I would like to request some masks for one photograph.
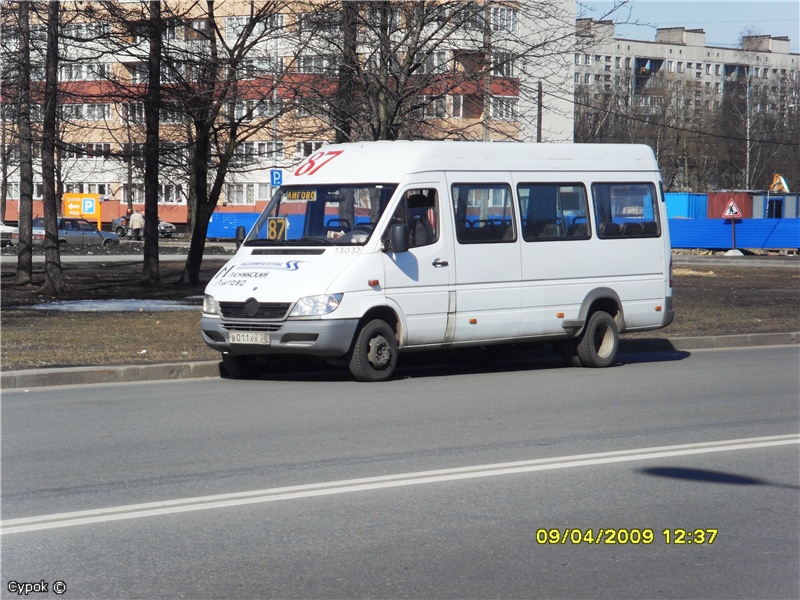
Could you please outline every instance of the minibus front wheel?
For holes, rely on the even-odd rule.
[[[592,314],[585,327],[577,344],[577,351],[582,367],[606,367],[612,365],[617,355],[619,344],[619,335],[616,322],[611,315],[603,311],[597,311]]]
[[[349,368],[356,381],[370,382],[385,381],[392,377],[397,363],[399,351],[395,333],[388,323],[380,319],[376,319],[369,322],[359,331],[350,356]]]

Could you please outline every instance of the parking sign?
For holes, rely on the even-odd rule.
[[[271,181],[271,186],[276,187],[282,185],[282,170],[278,169],[273,169],[270,171]]]
[[[81,211],[83,215],[88,216],[93,216],[96,211],[96,202],[94,198],[88,197],[84,197],[82,200],[82,207]]]

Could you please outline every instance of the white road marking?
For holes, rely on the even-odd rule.
[[[74,512],[6,520],[0,522],[0,534],[21,533],[129,519],[277,501],[431,483],[577,467],[726,451],[751,449],[800,443],[800,434],[785,435],[658,447],[503,463],[348,480],[198,497]]]

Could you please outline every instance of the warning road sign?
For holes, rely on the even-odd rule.
[[[742,218],[742,214],[739,208],[736,204],[733,198],[731,198],[723,214],[723,218],[727,218],[731,219],[738,218]]]

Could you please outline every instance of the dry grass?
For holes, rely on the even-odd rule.
[[[160,312],[113,312],[79,313],[50,310],[35,310],[11,307],[41,302],[35,291],[19,289],[12,285],[14,270],[4,267],[2,281],[1,348],[0,365],[3,370],[61,366],[139,364],[219,359],[219,355],[204,345],[199,330],[200,310]],[[669,329],[630,335],[637,337],[671,337],[800,331],[800,273],[797,269],[752,267],[736,268],[715,266],[713,271],[700,268],[674,269],[676,319]],[[183,263],[162,263],[162,285],[148,288],[139,284],[141,262],[110,263],[98,265],[69,265],[67,272],[70,289],[65,299],[135,298],[176,300],[201,294],[205,285],[185,286],[175,283]],[[222,258],[204,263],[203,279],[208,280],[224,262]]]

